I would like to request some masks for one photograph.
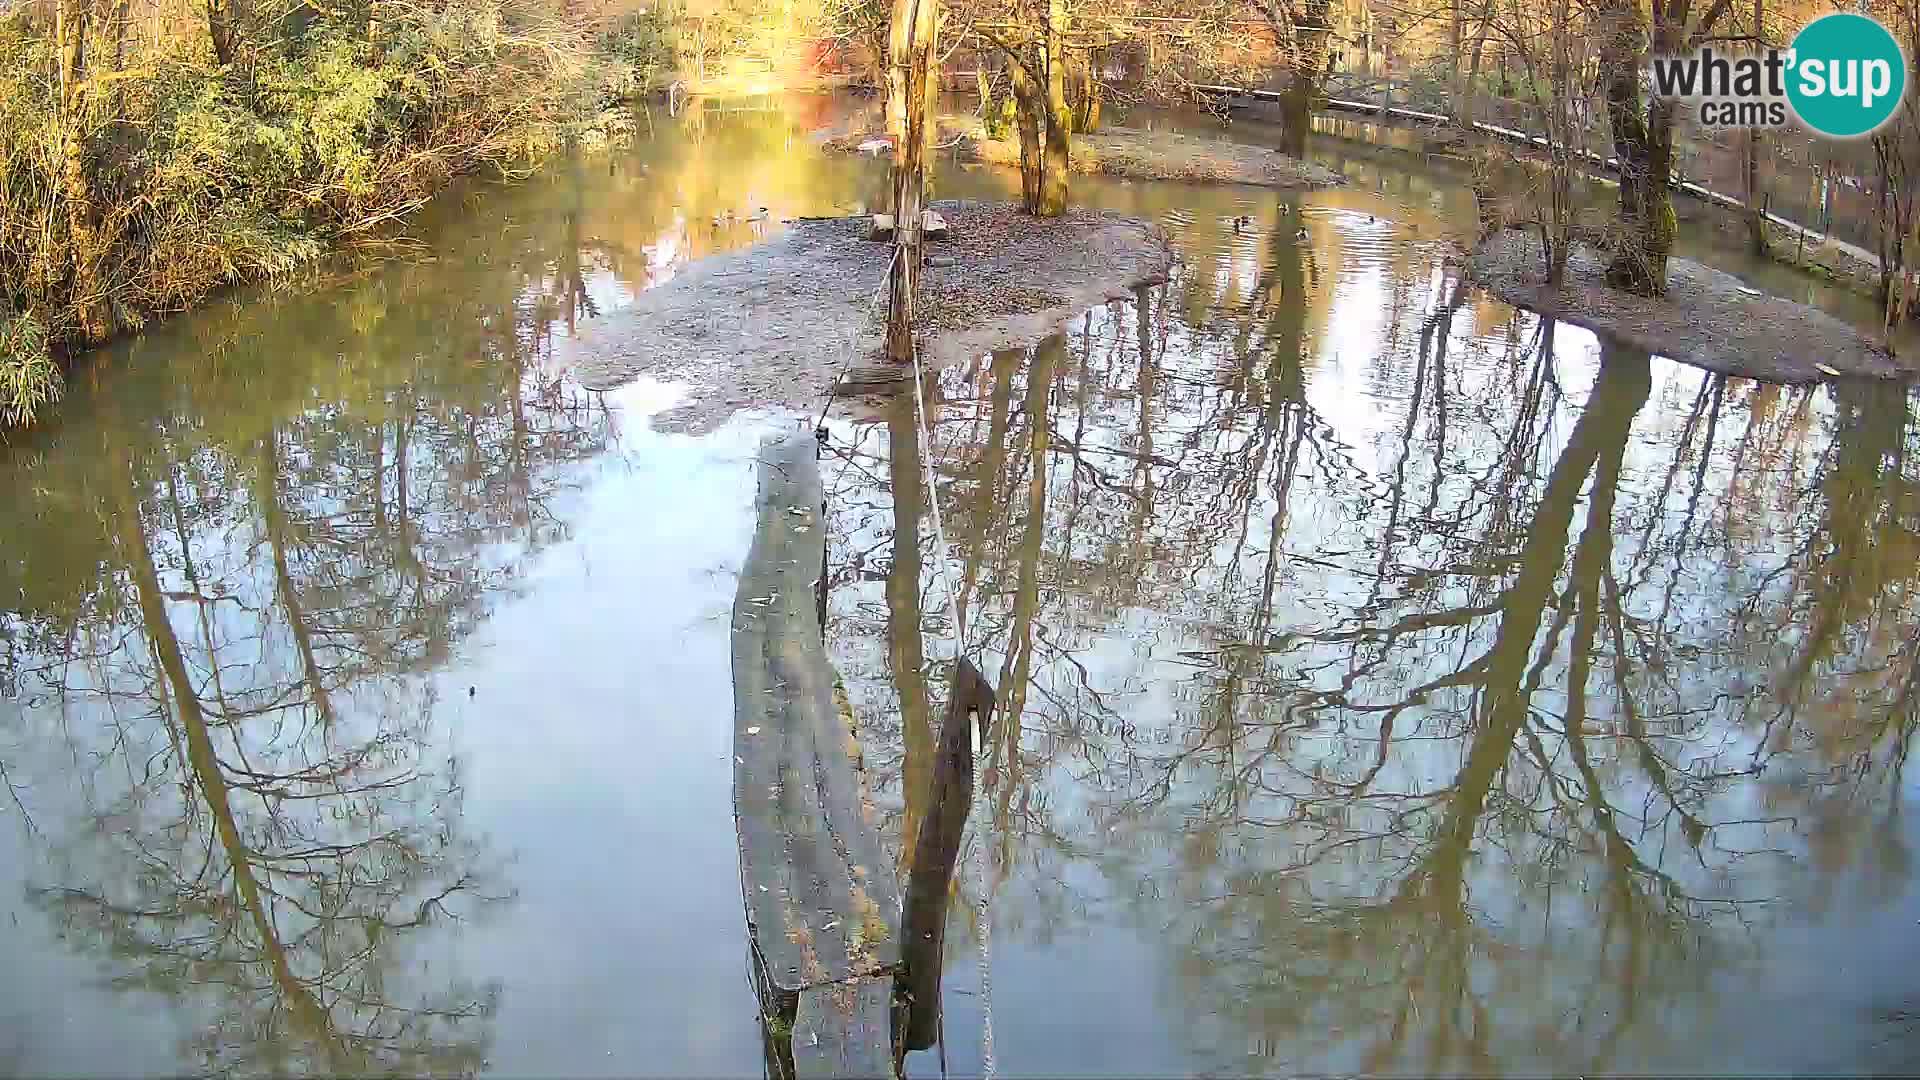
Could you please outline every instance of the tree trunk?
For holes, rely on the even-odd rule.
[[[886,130],[892,145],[896,166],[906,135],[907,96],[911,67],[908,21],[917,7],[914,0],[894,0],[891,11],[887,44],[887,56],[883,76],[885,95],[884,115]]]
[[[1330,0],[1306,0],[1301,16],[1291,27],[1291,40],[1288,44],[1292,71],[1281,104],[1284,129],[1281,139],[1281,152],[1297,158],[1305,156],[1314,111],[1322,104],[1321,82],[1327,64],[1330,9]]]
[[[1759,161],[1762,138],[1760,128],[1750,128],[1747,133],[1744,168],[1747,208],[1746,215],[1750,248],[1756,254],[1765,255],[1769,248],[1765,200],[1761,190]],[[1764,0],[1754,0],[1752,32],[1757,41],[1764,41]]]
[[[1100,127],[1103,102],[1103,88],[1100,80],[1101,56],[1097,50],[1089,50],[1085,69],[1086,81],[1082,107],[1082,123],[1081,130],[1089,132],[1096,131]]]
[[[1463,127],[1468,126],[1470,122],[1467,104],[1465,18],[1462,8],[1462,0],[1450,0],[1449,53],[1450,74],[1449,91],[1449,110],[1456,124]]]
[[[1744,167],[1747,229],[1750,247],[1755,254],[1764,255],[1769,251],[1768,227],[1765,197],[1761,189],[1759,160],[1762,140],[1760,129],[1752,128],[1747,131]]]
[[[289,530],[287,516],[281,503],[280,462],[276,431],[270,427],[261,441],[261,456],[254,485],[263,529],[271,555],[276,596],[292,638],[311,702],[323,731],[333,731],[336,716],[326,679],[315,648],[309,620],[292,574],[286,552]]]
[[[1619,162],[1619,227],[1614,254],[1607,270],[1607,283],[1639,295],[1658,296],[1664,294],[1667,261],[1676,228],[1671,199],[1672,106],[1656,99],[1650,107],[1642,102],[1641,81],[1651,26],[1649,15],[1641,0],[1614,0],[1600,46],[1600,60],[1615,154]]]
[[[1478,24],[1475,35],[1469,47],[1468,73],[1464,84],[1465,98],[1459,105],[1458,120],[1462,126],[1471,129],[1477,118],[1476,102],[1485,52],[1490,32],[1490,19],[1483,16]]]
[[[942,80],[938,62],[939,34],[941,15],[938,0],[924,0],[922,18],[928,21],[925,41],[921,51],[923,114],[922,135],[923,153],[930,156],[938,140],[939,95]]]
[[[1561,103],[1572,97],[1571,0],[1557,0],[1553,15],[1552,104],[1546,122],[1550,143],[1548,180],[1550,236],[1543,235],[1543,246],[1547,260],[1548,282],[1556,286],[1563,282],[1571,250],[1573,216],[1572,183],[1572,144],[1574,138],[1568,116]]]
[[[1043,101],[1031,72],[1022,58],[1014,56],[1008,66],[1016,108],[1016,121],[1019,137],[1023,211],[1036,215],[1042,214],[1042,178],[1043,166],[1042,133],[1045,127]]]
[[[117,0],[111,29],[113,49],[113,71],[117,73],[125,70],[126,40],[131,16],[130,0]],[[118,100],[117,90],[114,99]]]
[[[1044,142],[1038,215],[1048,217],[1057,217],[1064,213],[1067,204],[1070,145],[1068,128],[1069,118],[1066,89],[1066,61],[1065,38],[1068,31],[1069,16],[1067,0],[1049,0],[1044,39],[1044,65],[1046,78],[1044,124]]]
[[[1877,297],[1883,308],[1884,325],[1890,328],[1902,321],[1906,314],[1907,273],[1905,259],[1913,196],[1902,188],[1906,173],[1905,162],[1899,142],[1900,135],[1884,130],[1870,137],[1877,164],[1878,257],[1881,262]]]
[[[99,343],[109,335],[107,304],[98,271],[105,253],[101,252],[86,144],[90,112],[87,45],[92,17],[92,0],[61,0],[56,9],[56,34],[59,47],[61,178],[68,246],[66,293],[79,323],[78,336],[86,343]]]
[[[889,359],[902,363],[912,361],[912,302],[922,255],[922,219],[925,161],[929,127],[928,90],[937,17],[936,0],[894,0],[889,55],[889,126],[893,131],[893,196],[895,255],[889,270],[889,315],[885,348]]]
[[[1071,110],[1070,133],[1083,133],[1097,130],[1100,120],[1101,106],[1100,85],[1095,74],[1097,60],[1092,49],[1080,55],[1069,59],[1070,101]]]
[[[229,67],[234,63],[238,50],[238,14],[235,9],[236,0],[206,0],[206,15],[208,28],[216,62],[220,67]]]

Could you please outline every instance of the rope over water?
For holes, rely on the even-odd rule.
[[[986,866],[986,839],[984,833],[986,818],[985,784],[975,783],[968,818],[976,834],[972,861],[976,877],[977,905],[979,998],[982,1018],[982,1075],[988,1080],[996,1076],[992,1014],[990,884]],[[957,665],[964,651],[964,628],[958,602],[958,581],[953,572],[931,465],[931,437],[925,412],[926,390],[918,342],[910,349],[914,371],[916,433],[924,485],[931,511],[941,571],[946,584],[953,645],[953,662]],[[973,759],[980,762],[983,750],[979,724],[969,717],[968,728]]]

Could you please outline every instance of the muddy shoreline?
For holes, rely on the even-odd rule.
[[[1330,187],[1346,183],[1343,176],[1322,166],[1297,159],[1263,147],[1220,139],[1208,139],[1172,132],[1124,128],[1112,128],[1073,136],[1070,167],[1074,173],[1144,180],[1237,184],[1290,189]],[[964,155],[978,161],[1017,168],[1020,160],[1017,141],[983,138],[977,129],[958,145]]]
[[[1306,189],[1337,186],[1347,182],[1341,174],[1314,163],[1302,161],[1264,147],[1222,139],[1202,138],[1175,132],[1115,127],[1074,135],[1068,165],[1073,174],[1110,176],[1124,179],[1208,183],[1229,183],[1285,189]],[[1013,138],[988,138],[980,122],[972,116],[951,115],[940,118],[938,140],[963,160],[1013,168],[1019,167],[1019,146]],[[825,139],[822,147],[833,152],[873,152],[875,143],[887,139],[885,132],[861,131]]]
[[[1811,384],[1838,376],[1911,381],[1917,374],[1914,357],[1898,357],[1846,322],[1815,308],[1753,289],[1733,275],[1684,258],[1670,257],[1668,295],[1659,299],[1636,297],[1604,284],[1605,254],[1587,245],[1575,244],[1561,287],[1547,286],[1539,236],[1519,229],[1507,229],[1490,236],[1468,259],[1467,276],[1506,302],[1585,327],[1627,345],[1720,373],[1786,384]]]
[[[770,407],[817,412],[850,368],[873,386],[875,372],[890,372],[880,357],[884,325],[884,280],[893,245],[864,239],[867,217],[799,220],[763,244],[695,262],[670,282],[640,294],[631,307],[611,313],[582,338],[576,376],[588,389],[607,390],[643,375],[691,383],[692,399],[655,419],[656,427],[675,430],[707,431],[739,409]],[[1155,224],[1113,213],[1076,207],[1057,219],[1028,217],[1011,204],[945,201],[932,204],[950,223],[952,239],[929,243],[915,323],[923,355],[934,367],[959,363],[993,350],[1034,345],[1089,308],[1165,280],[1175,260],[1167,235]]]

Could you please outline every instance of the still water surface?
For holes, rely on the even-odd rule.
[[[1313,195],[1076,179],[1076,197],[1162,221],[1186,260],[1171,282],[1094,311],[1052,342],[943,373],[929,458],[956,581],[943,576],[911,421],[903,410],[830,421],[830,645],[862,724],[890,843],[911,835],[949,651],[949,587],[1006,710],[989,755],[994,1030],[1006,1075],[1893,1070],[1920,1060],[1920,917],[1906,761],[1920,699],[1920,550],[1907,402],[1881,391],[1770,388],[1615,349],[1462,289],[1447,250],[1475,221],[1461,182],[1385,149],[1325,139],[1319,153],[1355,182]],[[568,369],[631,297],[703,253],[753,242],[752,225],[711,226],[717,212],[846,213],[879,196],[877,163],[819,155],[810,136],[858,106],[825,98],[644,120],[638,147],[445,206],[420,232],[428,256],[282,295],[242,294],[103,355],[49,424],[4,451],[0,644],[0,1074],[410,1073],[754,1075],[762,1070],[730,822],[728,611],[751,529],[752,449],[779,417],[742,413],[705,435],[660,433],[648,421],[700,389],[648,381],[594,395]],[[980,1015],[970,904],[955,904],[945,1066],[976,1072]],[[937,195],[1005,195],[1004,173],[948,168]]]

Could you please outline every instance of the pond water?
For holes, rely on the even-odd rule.
[[[1075,179],[1075,197],[1163,222],[1186,260],[1169,283],[1096,310],[1048,343],[942,372],[925,468],[904,406],[828,420],[830,647],[858,717],[889,843],[912,831],[952,645],[951,597],[1004,709],[988,750],[993,1036],[1005,1075],[1893,1071],[1920,1058],[1920,916],[1906,759],[1920,702],[1920,506],[1907,401],[1875,388],[1771,388],[1616,349],[1461,288],[1447,243],[1474,229],[1463,184],[1379,147],[1323,139],[1316,153],[1355,182],[1311,195]],[[755,1075],[763,1070],[730,821],[729,607],[752,527],[753,448],[787,418],[744,412],[704,435],[661,433],[648,422],[699,389],[645,380],[601,395],[580,389],[568,368],[628,300],[704,252],[752,243],[755,226],[711,219],[763,205],[775,216],[854,211],[879,197],[878,162],[820,155],[812,133],[850,125],[866,103],[806,98],[646,114],[636,147],[446,202],[419,229],[421,257],[276,292],[239,294],[99,356],[48,423],[3,450],[0,687],[0,1074],[411,1073]],[[909,1059],[913,1076],[977,1073],[982,1017],[969,872],[949,932],[944,1047]],[[937,196],[1005,196],[1015,181],[995,170],[947,168]]]

